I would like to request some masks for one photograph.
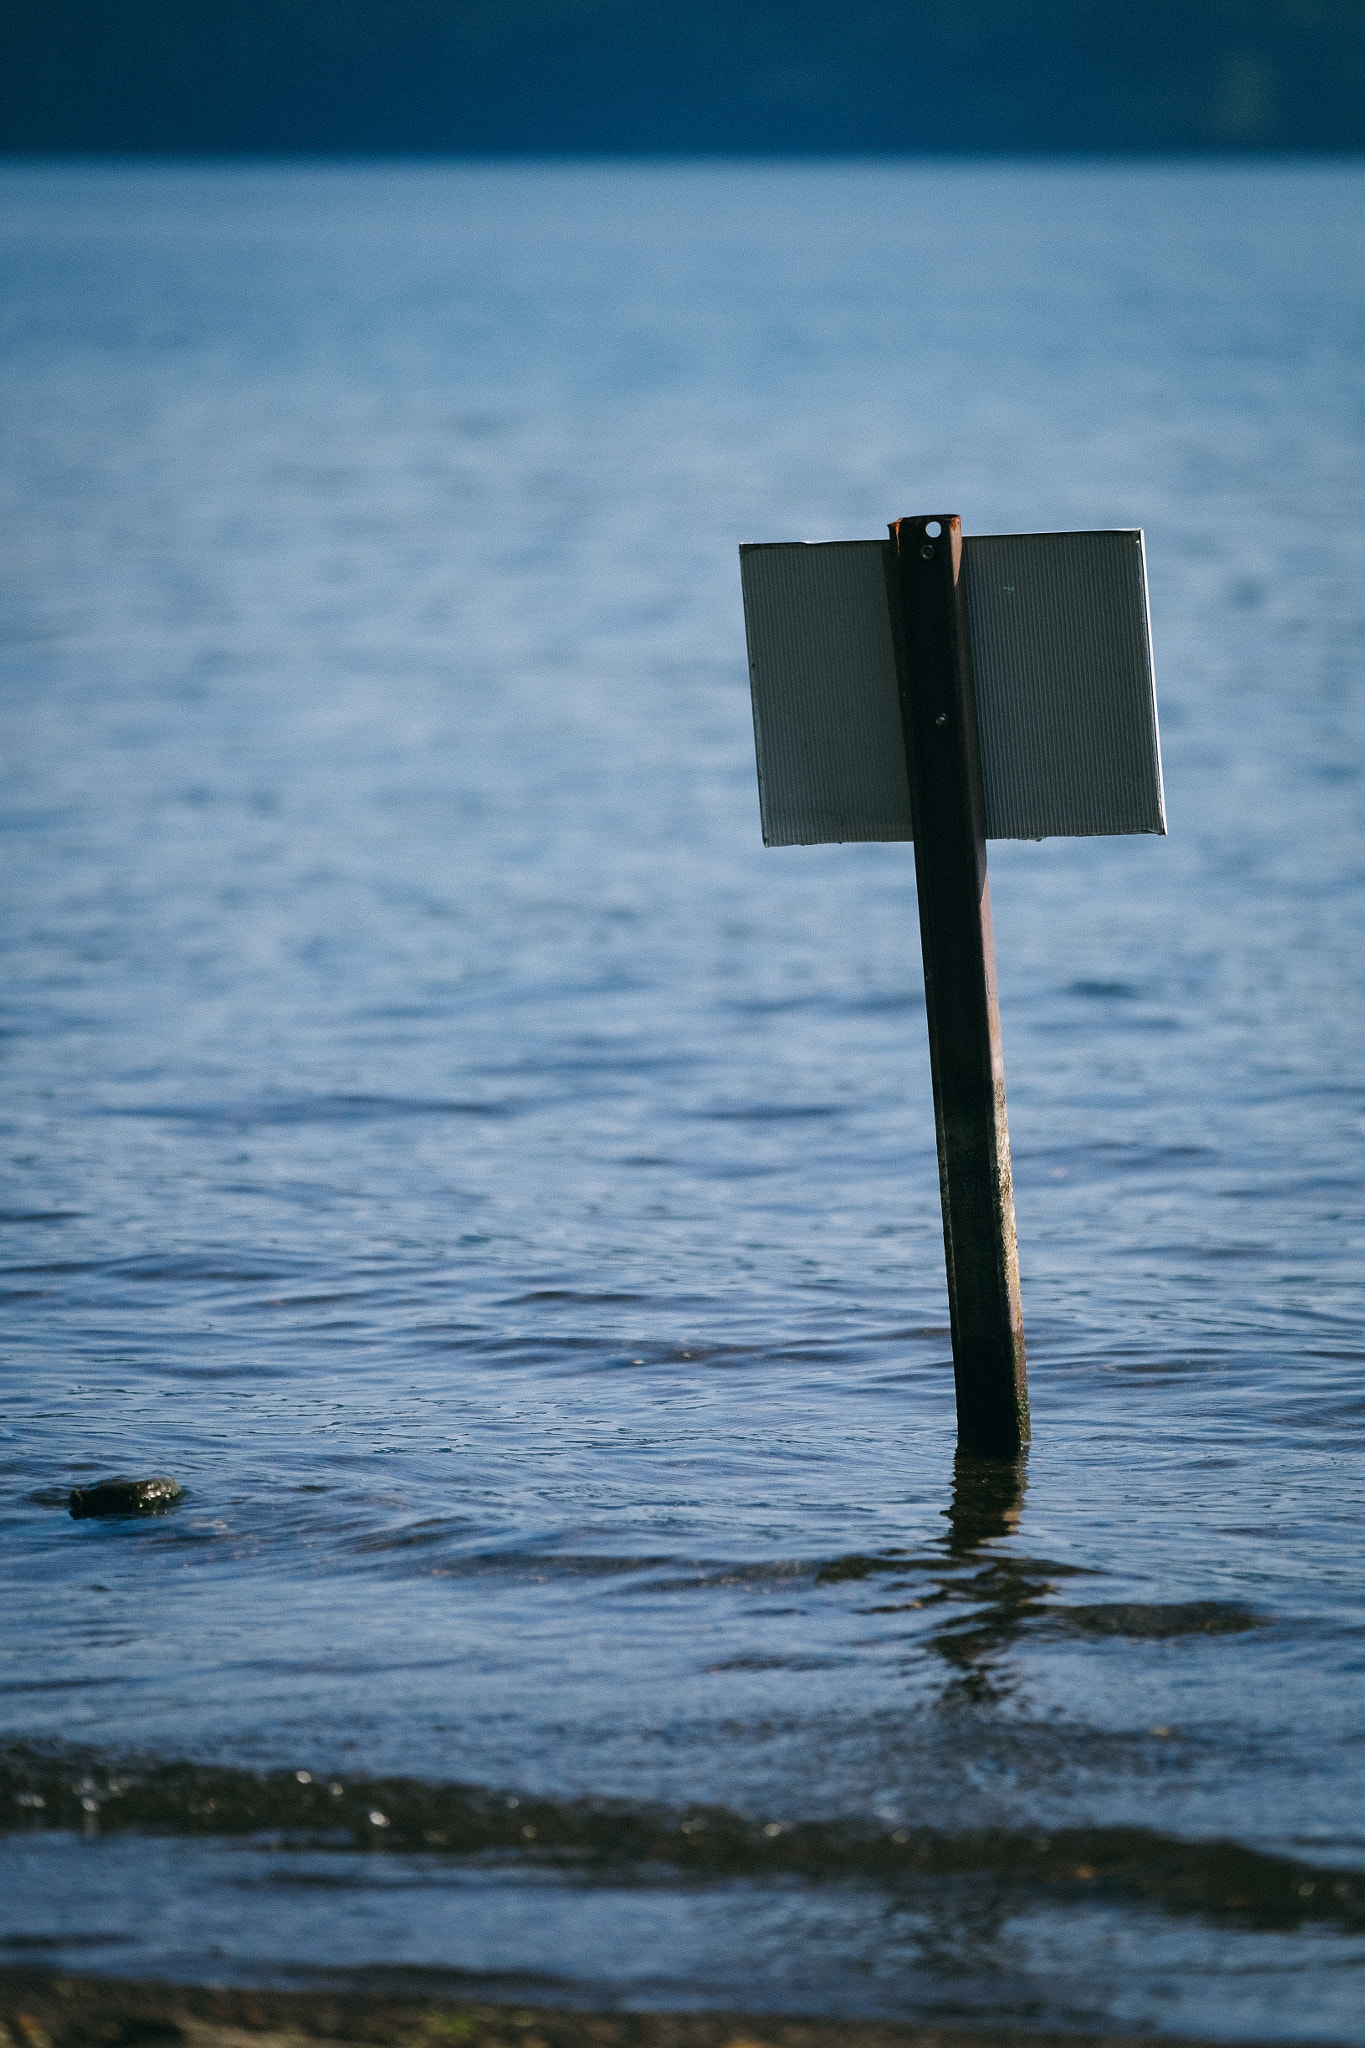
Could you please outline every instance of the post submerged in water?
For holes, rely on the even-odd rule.
[[[1137,529],[963,537],[956,515],[922,516],[893,522],[889,541],[742,544],[740,556],[763,836],[767,846],[914,840],[961,1451],[1013,1460],[1029,1436],[1023,1333],[985,840],[1166,832],[1143,534]]]
[[[1012,1458],[1030,1436],[1025,1353],[985,836],[985,813],[968,626],[961,580],[962,538],[959,516],[902,518],[891,525],[890,593],[911,810],[941,1193],[959,1441],[964,1450]]]

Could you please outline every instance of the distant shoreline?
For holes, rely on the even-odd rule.
[[[596,2048],[1051,2048],[1154,2048],[1152,2035],[1045,2033],[995,2025],[949,2026],[748,2014],[731,2011],[594,2011],[381,1992],[264,1990],[109,1979],[13,1966],[0,1968],[0,2043],[5,2048],[286,2048],[286,2044],[334,2042],[378,2048]],[[1187,2037],[1162,2037],[1159,2048],[1212,2048]]]

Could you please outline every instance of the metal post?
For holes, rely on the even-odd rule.
[[[938,1150],[959,1436],[962,1449],[1006,1457],[1016,1455],[1029,1435],[1025,1358],[975,703],[961,572],[961,521],[956,515],[901,518],[891,526],[890,592],[909,783]]]

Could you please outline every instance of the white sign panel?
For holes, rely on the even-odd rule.
[[[1000,839],[1166,832],[1143,540],[1135,531],[964,537],[963,574],[979,729],[987,837]],[[911,839],[912,831],[888,593],[889,541],[744,546],[740,551],[764,840],[768,845]]]

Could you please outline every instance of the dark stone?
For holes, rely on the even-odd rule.
[[[111,2048],[151,2048],[153,2044],[178,2044],[185,2040],[184,2028],[170,2017],[143,2013],[135,2013],[122,2020],[115,2022],[107,2038]]]
[[[74,1518],[124,1516],[164,1511],[182,1498],[184,1490],[178,1482],[166,1475],[142,1479],[112,1478],[93,1485],[73,1490],[69,1498],[70,1515]]]

